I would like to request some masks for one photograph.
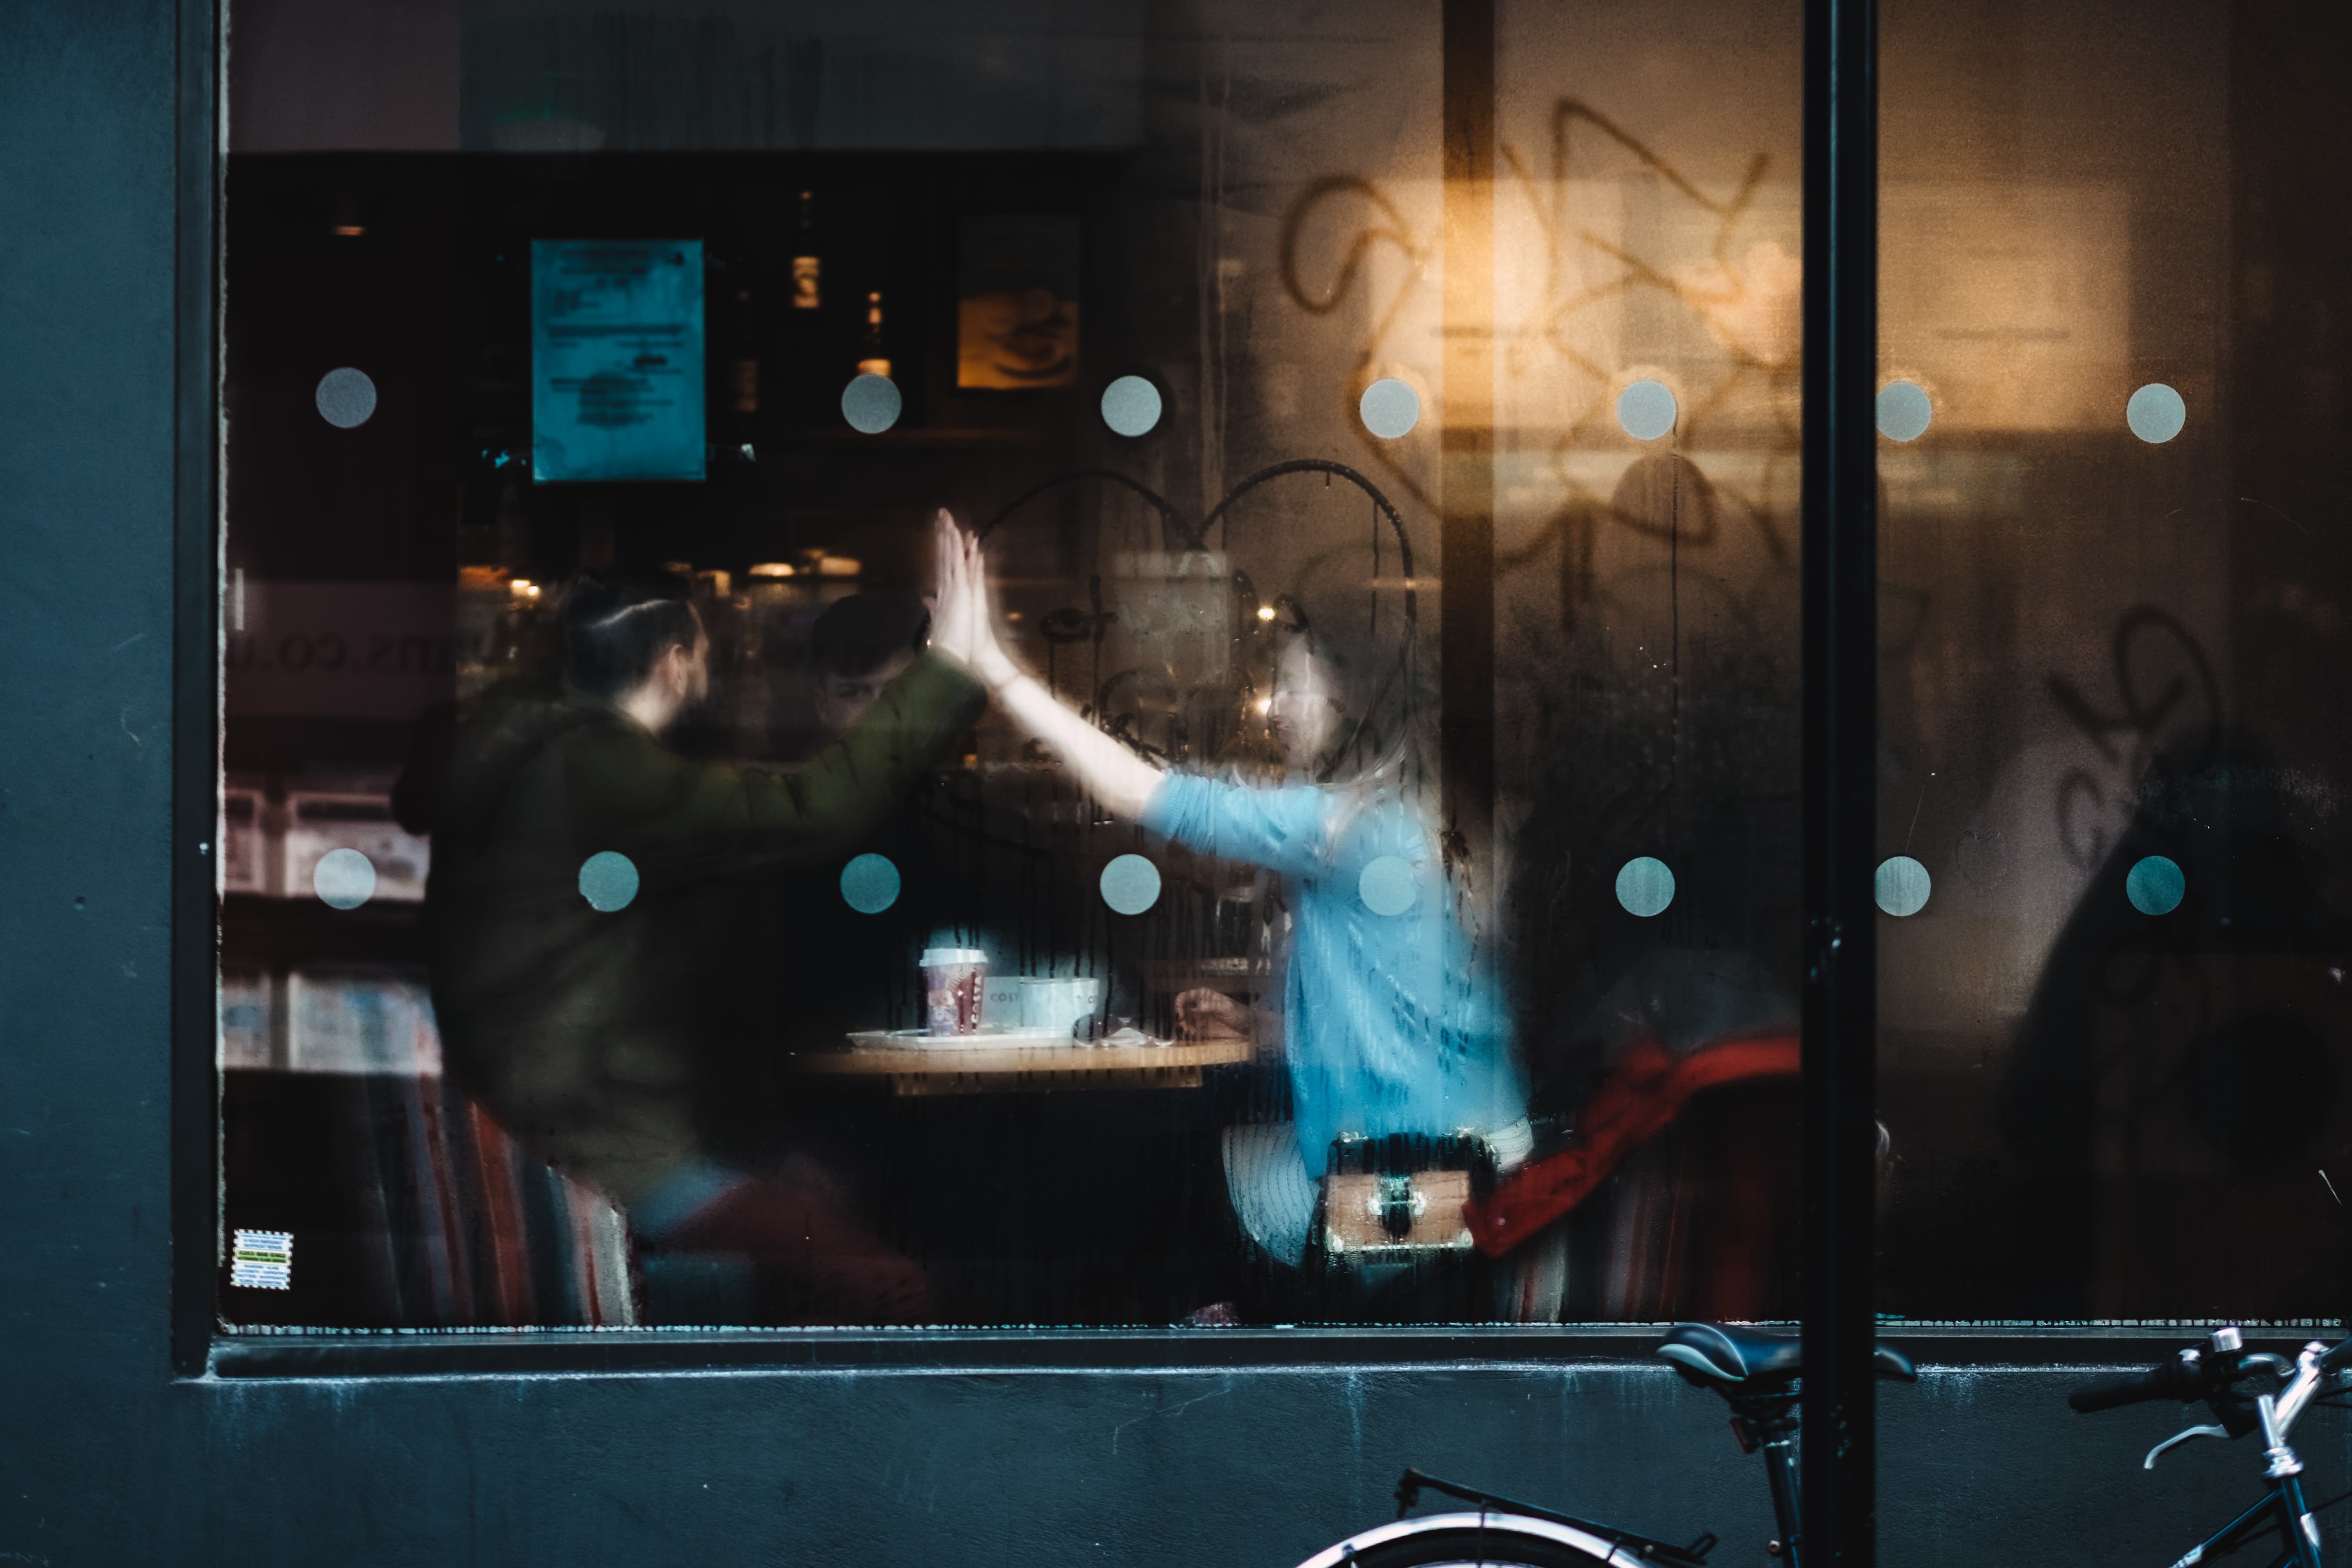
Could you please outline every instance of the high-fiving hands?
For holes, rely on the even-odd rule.
[[[985,608],[984,599],[974,596],[978,561],[970,541],[945,508],[935,514],[935,559],[931,648],[968,669],[974,669],[974,644]]]
[[[985,567],[978,541],[960,528],[943,508],[935,514],[936,589],[931,647],[957,662],[992,689],[999,689],[1021,673],[996,638],[987,587]]]
[[[1117,814],[1132,818],[1141,815],[1161,781],[1159,771],[1061,702],[1041,684],[1027,678],[997,641],[979,542],[964,532],[943,509],[936,515],[937,592],[933,615],[932,648],[957,662],[987,687],[1018,725],[1059,757],[1096,798]]]

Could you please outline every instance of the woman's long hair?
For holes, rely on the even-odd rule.
[[[1361,813],[1385,800],[1399,800],[1418,811],[1433,776],[1420,716],[1423,707],[1414,685],[1416,672],[1408,649],[1339,638],[1304,622],[1283,635],[1286,640],[1276,659],[1299,656],[1313,661],[1328,681],[1337,723],[1335,733],[1315,763],[1307,781],[1332,791],[1340,799],[1329,823],[1334,842]]]

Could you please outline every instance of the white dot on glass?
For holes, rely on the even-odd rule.
[[[615,912],[632,903],[641,887],[638,870],[629,858],[616,851],[605,850],[591,855],[583,862],[578,876],[578,890],[590,906],[600,912]]]
[[[337,847],[322,855],[313,869],[313,889],[321,901],[337,910],[352,910],[367,902],[376,890],[377,874],[368,857],[355,848]]]
[[[2185,874],[2176,862],[2164,856],[2149,856],[2137,860],[2127,873],[2126,882],[2126,899],[2137,911],[2149,916],[2168,915],[2179,906],[2185,896]]]
[[[1398,856],[1381,856],[1367,864],[1359,878],[1359,893],[1363,904],[1376,915],[1390,917],[1403,914],[1414,905],[1419,896],[1418,879],[1411,864]]]
[[[1615,894],[1622,907],[1638,918],[1652,918],[1663,912],[1673,900],[1675,884],[1672,871],[1664,862],[1653,857],[1637,857],[1623,864],[1615,880]]]
[[[1148,858],[1138,854],[1123,854],[1108,862],[1100,877],[1100,891],[1106,904],[1116,912],[1126,915],[1139,915],[1152,908],[1160,894],[1161,878],[1157,867]]]
[[[1366,428],[1378,438],[1393,439],[1401,437],[1415,428],[1421,415],[1420,399],[1411,385],[1394,377],[1383,377],[1370,384],[1360,399],[1360,416]]]
[[[902,889],[901,877],[894,863],[885,856],[868,852],[853,858],[844,868],[838,883],[845,901],[856,911],[870,915],[887,911],[897,900]]]
[[[342,367],[331,370],[320,378],[314,392],[314,402],[320,416],[339,428],[352,428],[368,421],[376,410],[378,395],[375,384],[366,374],[355,368]]]
[[[1921,861],[1907,856],[1893,856],[1876,867],[1874,880],[1874,901],[1888,915],[1900,918],[1914,915],[1926,906],[1931,892],[1931,878]]]
[[[1875,405],[1875,423],[1880,433],[1895,442],[1916,441],[1927,429],[1933,417],[1933,405],[1927,392],[1913,382],[1899,380],[1890,383],[1878,393]]]
[[[841,409],[847,423],[861,433],[877,434],[891,429],[899,417],[904,405],[899,390],[888,377],[868,373],[855,376],[846,385],[841,398]]]
[[[1617,400],[1616,415],[1622,428],[1636,439],[1650,442],[1666,435],[1675,428],[1678,410],[1674,394],[1660,382],[1645,379],[1633,382],[1624,388]]]
[[[2148,444],[2160,444],[2176,437],[2186,425],[2186,402],[2173,387],[2160,383],[2151,383],[2139,387],[2129,398],[2126,407],[2126,422],[2133,434]]]
[[[1100,401],[1101,415],[1107,426],[1121,437],[1135,437],[1147,434],[1157,426],[1164,410],[1160,391],[1148,378],[1131,374],[1118,377],[1106,387]]]

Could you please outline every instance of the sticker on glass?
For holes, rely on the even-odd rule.
[[[1402,380],[1385,376],[1371,383],[1360,398],[1360,416],[1368,431],[1381,439],[1396,439],[1411,432],[1417,425],[1421,413],[1420,398],[1412,387]]]
[[[1899,379],[1890,383],[1878,393],[1875,406],[1876,426],[1881,434],[1898,443],[1909,443],[1923,436],[1932,421],[1933,406],[1927,393],[1915,383]]]
[[[331,849],[320,857],[312,872],[313,889],[321,901],[337,910],[349,910],[365,904],[376,892],[377,876],[374,867],[366,855],[354,848],[346,847]]]
[[[292,1237],[290,1232],[236,1229],[233,1234],[230,1284],[237,1288],[290,1290]]]
[[[2133,393],[2126,405],[2126,423],[2134,436],[2149,444],[2164,444],[2178,436],[2185,426],[2186,405],[2181,395],[2168,384],[2155,382],[2142,386]]]
[[[839,880],[840,892],[850,908],[862,914],[879,914],[894,905],[901,892],[901,876],[892,860],[877,853],[863,853],[852,858],[843,868]]]
[[[1916,859],[1907,856],[1895,856],[1882,862],[1876,868],[1874,880],[1874,900],[1880,909],[1890,916],[1903,918],[1916,914],[1929,900],[1932,881],[1925,866]]]
[[[1161,395],[1158,388],[1145,377],[1129,374],[1115,378],[1103,392],[1100,405],[1103,421],[1115,434],[1129,437],[1142,437],[1157,426],[1163,411]]]
[[[1663,437],[1674,430],[1678,412],[1676,401],[1672,391],[1656,380],[1643,379],[1632,383],[1619,395],[1615,413],[1622,428],[1636,440],[1650,441]]]
[[[899,419],[904,405],[900,391],[889,377],[866,372],[853,378],[845,386],[840,401],[845,421],[863,434],[878,434],[890,429]]]
[[[1405,913],[1417,900],[1420,890],[1412,867],[1399,856],[1381,856],[1365,866],[1359,879],[1359,894],[1365,906],[1375,914],[1390,918]]]
[[[578,876],[578,889],[583,898],[598,912],[616,912],[632,903],[640,888],[639,872],[628,857],[616,851],[605,850],[591,855],[582,865]]]
[[[374,382],[363,371],[352,367],[340,367],[324,374],[314,389],[314,405],[323,420],[340,428],[353,428],[367,422],[377,409],[378,395]]]
[[[1675,892],[1675,877],[1664,861],[1647,856],[1632,858],[1622,867],[1615,881],[1615,894],[1622,907],[1637,918],[1652,918],[1663,912],[1671,904]]]
[[[1117,913],[1138,916],[1152,908],[1160,894],[1161,878],[1157,867],[1146,857],[1130,853],[1117,857],[1107,864],[1100,877],[1100,892],[1106,904]]]
[[[2126,898],[2137,911],[2149,916],[2162,916],[2175,910],[2185,898],[2185,875],[2179,865],[2165,856],[2147,856],[2135,863],[2126,876]]]

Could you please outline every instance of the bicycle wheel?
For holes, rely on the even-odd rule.
[[[1303,1563],[1299,1568],[1596,1568],[1606,1561],[1606,1545],[1579,1531],[1558,1530],[1540,1521],[1501,1518],[1481,1521],[1476,1516],[1456,1515],[1379,1528],[1329,1549]]]

